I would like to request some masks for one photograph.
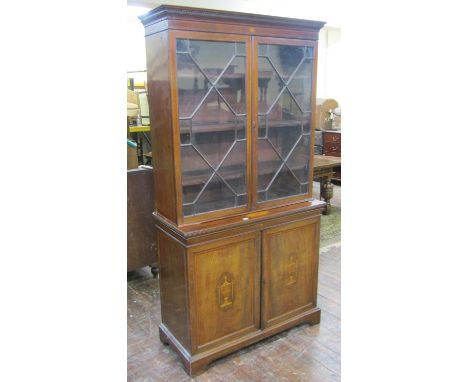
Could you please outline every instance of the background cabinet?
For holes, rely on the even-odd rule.
[[[340,157],[341,155],[341,131],[323,131],[324,153],[324,155],[335,156]]]
[[[341,131],[323,131],[324,152],[322,153],[325,155],[339,157],[341,157]],[[333,180],[341,182],[341,169],[334,171]]]
[[[312,199],[314,125],[315,92],[318,31],[325,23],[319,22],[162,5],[141,18],[145,26],[155,186],[155,212],[160,258],[162,323],[160,327],[161,339],[177,350],[189,375],[197,374],[212,360],[302,322],[319,323],[321,310],[316,307],[317,265],[320,215],[325,203]]]

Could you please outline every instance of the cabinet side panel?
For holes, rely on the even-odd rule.
[[[158,231],[158,242],[160,257],[160,280],[161,310],[162,322],[186,349],[190,349],[190,343],[188,321],[187,277],[186,260],[186,253],[185,248],[172,238]]]
[[[152,146],[155,188],[155,209],[167,218],[177,223],[176,193],[174,161],[173,151],[170,80],[169,71],[169,53],[168,32],[161,32],[146,37],[147,75],[148,85],[149,108],[151,124]]]

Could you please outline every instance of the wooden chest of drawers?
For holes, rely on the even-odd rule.
[[[327,130],[323,132],[323,155],[341,157],[341,131],[333,131]],[[339,170],[334,173],[334,180],[341,181],[341,170]]]
[[[325,155],[341,157],[341,131],[323,131],[324,152],[322,153]]]

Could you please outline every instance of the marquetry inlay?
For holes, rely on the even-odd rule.
[[[286,285],[291,285],[297,282],[297,274],[298,270],[297,259],[297,254],[293,253],[290,253],[288,257],[289,257],[289,260],[287,266],[287,278]]]
[[[226,310],[232,307],[234,299],[234,284],[232,275],[228,272],[222,274],[218,281],[217,287],[218,295],[218,302],[219,306],[222,310]]]

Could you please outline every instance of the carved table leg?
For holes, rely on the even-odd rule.
[[[326,208],[323,215],[327,215],[331,213],[331,205],[330,200],[333,196],[333,185],[331,182],[331,176],[327,177],[322,177],[321,181],[320,194],[321,198],[323,198],[326,203]]]

